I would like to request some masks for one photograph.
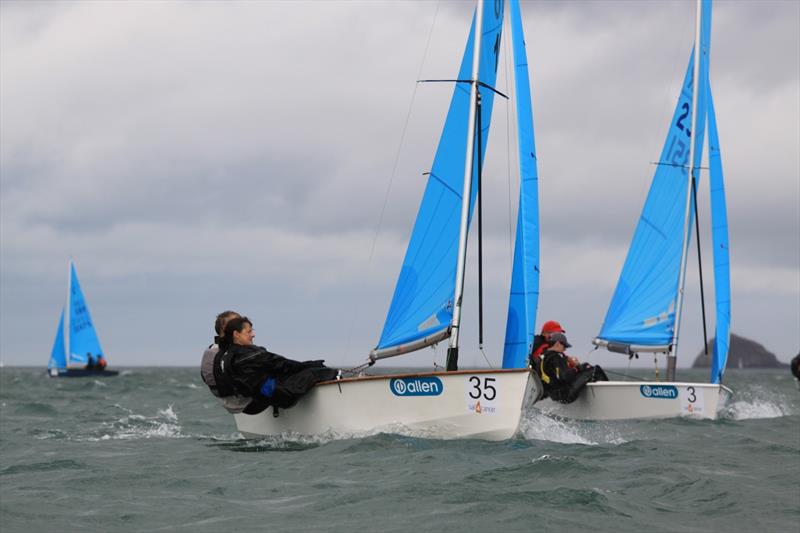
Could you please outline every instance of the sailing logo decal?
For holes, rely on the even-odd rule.
[[[493,377],[469,376],[465,382],[466,402],[467,411],[479,415],[493,415],[497,413],[498,409],[498,402],[494,400],[498,399],[498,389],[497,378]]]
[[[436,377],[421,377],[417,378],[395,378],[391,379],[389,385],[390,389],[395,396],[437,396],[441,394],[443,390],[443,385],[440,379]]]
[[[647,398],[668,399],[678,399],[678,392],[676,386],[660,385],[641,385],[640,388],[641,395]]]

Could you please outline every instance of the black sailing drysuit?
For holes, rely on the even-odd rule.
[[[598,381],[607,381],[608,379],[601,367],[584,363],[576,367],[569,367],[566,354],[548,349],[543,355],[537,370],[544,386],[544,393],[554,401],[565,403],[570,403],[576,400],[587,383]]]
[[[220,396],[236,394],[253,399],[242,412],[248,414],[258,414],[270,406],[283,409],[291,407],[309,390],[318,382],[336,379],[338,370],[324,366],[323,360],[299,362],[274,354],[259,346],[232,344],[226,347],[221,347],[214,360],[214,375]],[[275,388],[268,397],[262,394],[262,386],[271,378],[275,379]]]

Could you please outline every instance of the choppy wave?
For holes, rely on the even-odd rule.
[[[520,432],[526,439],[547,441],[566,444],[574,444],[593,445],[608,444],[619,445],[627,442],[620,428],[625,426],[620,423],[598,422],[589,422],[565,419],[548,415],[536,410],[531,410],[522,420],[520,426]]]
[[[147,416],[134,413],[128,409],[119,407],[129,413],[113,422],[103,424],[96,434],[86,439],[92,441],[162,438],[185,438],[181,431],[182,429],[177,415],[171,404],[167,408],[158,410],[155,416]]]
[[[761,385],[752,384],[744,390],[736,391],[734,395],[728,402],[721,414],[725,418],[733,420],[765,419],[783,417],[795,414],[791,401],[788,397],[772,388],[768,388]]]
[[[506,441],[436,440],[402,425],[356,434],[329,433],[313,436],[291,434],[251,439],[238,432],[234,420],[205,389],[196,369],[137,369],[124,379],[86,380],[54,380],[28,370],[0,372],[0,517],[3,533],[34,531],[135,531],[212,530],[218,522],[243,531],[375,531],[531,531],[795,531],[800,513],[796,497],[799,472],[797,431],[800,394],[783,373],[731,373],[730,384],[735,393],[721,421],[683,419],[601,422],[561,420],[533,411],[525,413],[518,435]]]

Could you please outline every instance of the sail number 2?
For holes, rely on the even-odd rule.
[[[672,140],[666,156],[666,162],[671,165],[680,168],[682,173],[686,176],[687,170],[687,165],[689,157],[689,152],[687,142],[680,138],[677,132],[672,136]],[[689,117],[690,111],[690,103],[684,102],[681,107],[682,113],[676,118],[675,127],[679,130],[683,131],[688,138],[691,139],[691,130],[684,122]]]
[[[473,399],[478,399],[482,398],[487,401],[491,401],[495,399],[497,394],[497,391],[494,385],[496,378],[490,377],[484,377],[482,381],[479,376],[472,376],[468,379],[472,386],[468,394]]]

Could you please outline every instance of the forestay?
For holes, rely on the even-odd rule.
[[[383,330],[376,351],[392,349],[400,353],[435,343],[448,337],[452,318],[459,236],[459,230],[470,99],[469,84],[456,83],[443,130]],[[503,2],[486,2],[483,9],[479,77],[482,83],[491,86],[495,84],[503,14]],[[479,89],[482,97],[480,153],[474,160],[473,175],[478,176],[478,161],[483,161],[491,119],[494,93],[482,85]],[[474,17],[457,80],[470,80],[475,27]],[[477,183],[471,189],[470,208],[470,220],[477,193]]]
[[[524,368],[527,364],[527,353],[533,341],[539,293],[539,228],[538,177],[532,107],[528,66],[519,2],[513,0],[510,4],[511,31],[513,48],[516,100],[520,177],[520,189],[512,274],[503,359],[503,368]]]

